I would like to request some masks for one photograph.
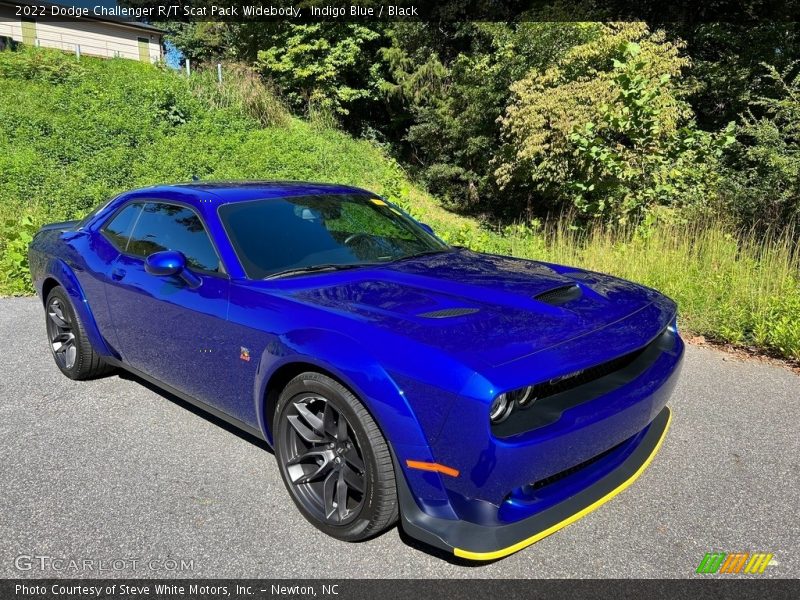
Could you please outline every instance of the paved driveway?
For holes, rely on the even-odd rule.
[[[52,362],[45,339],[42,310],[36,299],[4,299],[0,301],[0,333],[4,342],[0,382],[0,577],[72,575],[70,564],[52,559],[90,559],[95,571],[77,571],[83,576],[326,577],[690,577],[706,551],[767,551],[777,555],[764,576],[800,577],[800,377],[780,367],[740,361],[712,350],[689,347],[681,380],[671,403],[674,413],[672,429],[655,461],[633,486],[589,516],[525,550],[503,560],[477,567],[451,563],[413,546],[395,529],[367,543],[348,544],[323,536],[299,515],[283,488],[272,454],[264,445],[125,375],[77,384],[62,376]],[[51,557],[28,562],[27,555]]]

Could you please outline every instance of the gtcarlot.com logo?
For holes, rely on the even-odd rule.
[[[15,557],[14,564],[15,568],[20,571],[49,571],[61,573],[88,573],[148,571],[157,572],[185,572],[194,571],[194,559],[171,558],[154,558],[146,559],[130,557],[106,559],[63,557],[35,554],[22,554]]]
[[[742,552],[736,553],[712,552],[705,555],[696,569],[696,573],[707,574],[717,573],[724,574],[763,574],[767,566],[777,564],[772,553],[754,553]]]

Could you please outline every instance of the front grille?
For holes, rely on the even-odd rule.
[[[533,397],[540,399],[564,392],[602,377],[626,367],[645,351],[646,347],[603,363],[582,370],[577,372],[556,378],[538,384],[533,387]]]
[[[577,285],[573,284],[566,286],[558,287],[540,294],[534,297],[535,300],[552,305],[558,306],[579,298],[582,296],[582,289]]]
[[[420,313],[416,316],[427,318],[433,318],[437,319],[461,316],[478,312],[479,309],[475,308],[461,307],[444,309],[422,313]]]
[[[644,347],[600,364],[542,382],[532,386],[533,404],[526,408],[514,411],[511,417],[500,423],[492,424],[492,433],[499,438],[506,438],[532,431],[557,422],[565,411],[606,394],[632,381],[646,371],[662,354],[674,346],[674,336],[669,330],[665,329],[661,334]]]

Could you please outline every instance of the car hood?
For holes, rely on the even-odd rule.
[[[653,290],[613,277],[531,261],[455,249],[449,252],[408,259],[378,267],[370,267],[313,277],[314,287],[308,287],[311,277],[287,278],[284,291],[298,301],[341,314],[440,349],[471,364],[501,365],[593,332],[631,316],[654,302],[672,302]],[[630,328],[630,336],[642,338],[642,328]],[[621,347],[637,341],[619,340]]]

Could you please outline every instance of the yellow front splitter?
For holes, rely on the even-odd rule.
[[[535,543],[583,517],[610,500],[632,484],[650,464],[661,446],[671,423],[671,411],[665,406],[648,426],[632,453],[612,471],[568,499],[539,513],[514,523],[497,526],[486,526],[464,521],[457,521],[433,517],[419,509],[408,487],[404,477],[397,478],[402,526],[406,533],[419,540],[464,559],[480,561],[495,560],[509,555]],[[396,462],[396,472],[401,472]]]
[[[535,543],[587,515],[613,498],[634,483],[649,465],[661,447],[671,423],[672,416],[670,409],[665,407],[665,423],[652,449],[634,473],[615,488],[579,511],[538,533],[507,547],[493,551],[483,552],[477,552],[454,547],[453,553],[459,557],[471,560],[485,561],[498,559],[509,555]],[[655,426],[658,418],[652,422]]]

